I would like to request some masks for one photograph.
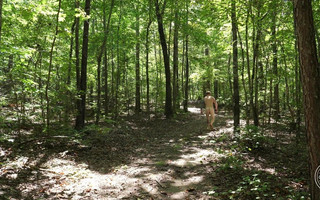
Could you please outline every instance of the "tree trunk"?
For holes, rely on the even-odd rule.
[[[259,126],[259,122],[258,103],[259,92],[258,81],[258,76],[260,49],[259,49],[262,31],[261,28],[261,19],[262,21],[261,14],[261,2],[258,2],[257,9],[258,14],[257,15],[258,22],[257,23],[257,30],[256,34],[257,35],[253,34],[253,64],[252,83],[252,87],[254,87],[251,92],[253,93],[254,91],[254,103],[252,108],[253,110],[253,114],[254,124],[255,126]],[[254,33],[256,32],[254,31],[253,31]]]
[[[77,115],[76,120],[75,128],[80,131],[85,125],[85,118],[86,100],[87,80],[87,60],[88,52],[89,32],[89,19],[88,19],[84,21],[83,39],[82,48],[82,56],[81,65],[80,86],[80,91],[79,89],[78,93],[80,96],[81,100],[80,109]],[[85,3],[85,11],[87,16],[91,15],[90,14],[90,6],[91,0],[86,0]]]
[[[188,58],[189,49],[188,44],[189,46],[189,35],[187,32],[186,36],[185,45],[185,89],[184,106],[184,112],[186,112],[188,111],[188,107],[189,91],[190,87],[189,89],[189,56]],[[187,1],[186,6],[187,11],[186,24],[188,27],[188,23],[189,7],[189,1]]]
[[[115,102],[115,106],[114,115],[115,119],[117,119],[119,114],[120,108],[119,98],[120,90],[120,77],[121,73],[120,56],[120,31],[122,16],[122,1],[120,1],[120,10],[117,29],[117,42],[116,40],[117,47],[116,45],[117,51],[117,66],[116,81],[116,85]]]
[[[242,83],[243,88],[245,96],[245,104],[246,120],[246,125],[249,125],[249,118],[250,112],[248,104],[248,94],[245,82],[244,74],[245,68],[245,55],[242,41],[241,36],[239,30],[237,30],[239,38],[240,47],[241,49],[242,65],[241,75]]]
[[[173,116],[172,104],[171,89],[171,78],[169,57],[168,52],[165,34],[164,32],[163,23],[162,14],[159,7],[159,3],[158,0],[155,0],[156,13],[158,24],[158,30],[160,38],[160,40],[162,48],[163,55],[165,68],[166,84],[166,93],[165,110],[165,114],[167,118],[172,118]]]
[[[320,114],[320,86],[319,82],[320,78],[320,70],[317,55],[313,17],[311,0],[293,0],[294,8],[294,17],[296,21],[297,39],[300,58],[301,75],[302,79],[304,98],[305,119],[307,132],[307,136],[310,164],[310,178],[311,186],[310,184],[311,199],[316,200],[320,200],[320,188],[315,184],[320,182],[320,177],[315,176],[315,172],[320,163]]]
[[[175,113],[177,108],[178,109],[179,108],[177,103],[178,93],[178,83],[177,85],[178,79],[178,40],[179,22],[179,14],[178,1],[176,1],[175,9],[174,28],[174,43],[173,62],[173,110]]]
[[[66,101],[65,104],[65,121],[66,123],[69,122],[69,115],[71,107],[71,102],[72,96],[71,92],[69,88],[71,84],[71,71],[73,62],[72,61],[73,52],[74,40],[74,36],[73,36],[75,28],[76,20],[76,18],[71,28],[70,48],[69,55],[68,73],[67,74],[67,82],[68,88],[65,90],[67,90],[66,95],[68,96]]]
[[[147,113],[150,113],[150,93],[149,76],[149,37],[150,27],[152,23],[151,12],[151,0],[149,0],[149,19],[146,30],[146,42],[145,46],[146,50],[146,77],[147,95]]]
[[[218,80],[214,80],[214,96],[217,100],[219,96],[219,81]]]
[[[97,105],[96,120],[96,124],[98,124],[100,120],[101,106],[101,63],[102,57],[104,54],[106,50],[107,37],[109,32],[109,28],[112,12],[112,10],[114,6],[114,0],[112,0],[111,3],[109,13],[108,20],[106,20],[106,15],[105,10],[106,6],[104,6],[103,12],[104,18],[103,17],[104,33],[104,38],[98,55],[97,60],[98,65],[97,68]],[[106,81],[107,80],[107,76],[105,76]],[[105,4],[105,0],[104,3]]]
[[[154,43],[154,56],[155,60],[156,74],[156,91],[155,104],[154,108],[155,106],[155,112],[157,111],[158,105],[159,88],[159,82],[158,67],[157,51],[156,38],[156,34],[155,31],[153,35]]]
[[[236,9],[236,5],[235,0],[232,0],[232,7],[231,11],[232,25],[233,45],[233,81],[234,95],[233,93],[234,101],[233,109],[234,119],[234,131],[239,131],[240,117],[240,107],[239,102],[240,100],[239,93],[238,66],[238,60],[237,33],[237,28]]]
[[[273,107],[275,111],[274,112],[274,117],[276,121],[278,121],[280,117],[280,110],[279,91],[279,83],[278,79],[279,79],[278,75],[277,58],[277,52],[278,52],[277,48],[276,29],[276,15],[277,11],[275,10],[274,11],[272,17],[272,24],[271,31],[272,39],[273,61],[273,74],[276,79],[275,85],[274,88],[274,101],[273,99],[274,104]],[[275,8],[276,10],[276,6],[274,6],[274,10]]]
[[[50,123],[50,104],[48,92],[49,88],[50,81],[51,75],[52,65],[53,55],[53,51],[56,39],[58,34],[59,22],[59,18],[61,6],[61,0],[59,0],[58,12],[57,13],[56,22],[55,33],[51,47],[50,53],[50,57],[48,73],[46,86],[45,91],[45,96],[47,104],[46,103],[47,121],[47,127],[49,127]]]
[[[140,33],[139,28],[140,30],[139,8],[139,3],[137,3],[136,8],[136,47],[136,57],[135,64],[136,78],[135,83],[136,87],[135,104],[135,112],[138,113],[141,111],[141,101],[140,103],[141,98],[140,87],[141,87],[140,70]]]
[[[251,5],[249,5],[249,7],[247,9],[246,23],[245,30],[245,34],[246,52],[247,70],[248,75],[249,91],[250,107],[251,113],[249,113],[250,116],[248,117],[252,117],[254,108],[253,99],[253,85],[252,81],[250,65],[249,50],[249,38],[248,40],[249,35],[248,30],[249,16],[251,8]],[[250,4],[250,0],[248,3]],[[252,112],[252,116],[251,114]]]

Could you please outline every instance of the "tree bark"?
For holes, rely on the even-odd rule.
[[[240,99],[239,94],[239,89],[238,70],[238,57],[237,36],[237,32],[238,26],[237,28],[236,9],[236,5],[235,0],[232,0],[231,16],[232,20],[232,26],[233,46],[233,81],[234,95],[233,93],[234,101],[233,107],[234,121],[234,131],[239,131],[240,117],[240,107],[239,103]]]
[[[170,65],[168,51],[167,46],[166,39],[163,26],[163,20],[161,10],[160,12],[159,1],[157,0],[155,0],[156,13],[158,24],[158,30],[160,38],[160,40],[162,48],[164,63],[165,68],[166,84],[166,91],[165,110],[165,114],[167,118],[172,118],[173,116],[172,104],[171,89],[171,80]],[[164,4],[164,6],[166,2],[165,0]]]
[[[317,56],[317,51],[316,47],[314,26],[312,9],[311,0],[293,0],[294,8],[294,17],[296,21],[296,26],[298,46],[300,61],[301,74],[303,87],[304,97],[305,120],[306,124],[308,145],[310,164],[310,183],[311,199],[316,200],[320,200],[320,188],[316,184],[315,179],[317,179],[319,184],[319,177],[315,177],[315,170],[320,164],[320,114],[320,86],[319,82],[320,78],[320,68]]]
[[[78,114],[76,118],[76,122],[75,127],[78,131],[84,128],[85,124],[85,118],[86,100],[87,80],[87,60],[88,52],[89,32],[89,19],[86,19],[84,22],[83,38],[82,49],[81,69],[80,82],[80,91],[79,89],[78,93],[80,96],[81,100],[80,109]],[[90,16],[90,8],[91,0],[86,0],[85,3],[85,11],[87,16]]]

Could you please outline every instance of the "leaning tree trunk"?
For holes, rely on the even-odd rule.
[[[234,95],[233,93],[234,101],[233,107],[234,119],[234,131],[238,131],[238,129],[240,122],[240,110],[239,99],[240,101],[239,93],[239,89],[238,70],[238,56],[237,37],[237,29],[236,8],[236,4],[235,0],[233,0],[232,3],[231,15],[232,21],[232,26],[233,46],[233,81]]]
[[[298,46],[300,61],[301,74],[304,94],[304,101],[305,117],[307,133],[308,149],[309,151],[311,183],[310,187],[311,195],[311,199],[316,200],[320,200],[320,188],[315,184],[320,182],[320,177],[315,176],[315,172],[320,163],[320,114],[320,86],[319,82],[320,78],[320,67],[318,62],[315,38],[315,35],[311,0],[294,0],[294,17],[296,21],[296,26]]]
[[[171,92],[171,78],[169,57],[168,52],[165,34],[164,31],[163,24],[162,11],[160,11],[159,3],[158,0],[155,0],[156,13],[158,24],[158,30],[160,38],[160,40],[162,48],[163,55],[165,68],[166,86],[166,91],[165,110],[165,114],[167,118],[169,118],[173,117],[172,101]],[[164,2],[164,6],[165,4],[167,2]]]
[[[80,129],[84,128],[85,122],[85,118],[86,100],[87,80],[87,60],[88,52],[89,32],[89,19],[88,19],[84,21],[83,39],[82,50],[81,70],[80,81],[80,89],[78,92],[80,96],[81,100],[80,108],[77,115],[76,119],[76,123],[75,128],[78,130],[82,130]],[[87,16],[91,15],[90,14],[90,6],[91,0],[86,0],[85,5],[85,11]]]

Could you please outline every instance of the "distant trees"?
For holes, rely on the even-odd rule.
[[[11,92],[5,96],[5,101],[14,101],[20,104],[19,117],[22,119],[30,114],[37,116],[33,118],[46,125],[64,121],[66,125],[74,125],[81,130],[85,118],[89,123],[107,121],[111,118],[115,120],[118,116],[135,112],[162,112],[170,119],[183,106],[184,111],[188,112],[188,100],[203,97],[203,91],[212,89],[221,106],[234,110],[234,126],[239,127],[241,117],[246,119],[247,124],[262,125],[266,123],[281,122],[283,115],[290,114],[290,123],[301,122],[301,90],[295,41],[295,28],[292,22],[291,1],[240,1],[228,0],[221,4],[213,1],[131,0],[112,1],[104,0],[92,1],[90,16],[86,13],[84,1],[63,1],[54,3],[38,0],[25,2],[17,1],[7,1],[2,4],[2,19],[0,67],[5,68],[6,72],[0,70],[0,80],[10,80]],[[35,112],[30,111],[28,101],[32,102]],[[90,31],[87,23],[90,17]],[[319,16],[315,14],[317,22]]]

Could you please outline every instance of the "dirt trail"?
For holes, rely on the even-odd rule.
[[[94,127],[80,137],[74,137],[74,133],[66,136],[64,130],[58,131],[56,136],[48,137],[36,137],[15,143],[10,147],[5,144],[1,150],[2,162],[0,181],[0,195],[5,199],[70,199],[75,200],[116,199],[224,199],[236,195],[249,199],[261,193],[252,193],[252,187],[261,187],[262,194],[277,191],[274,197],[286,195],[283,183],[288,183],[282,179],[288,174],[276,174],[276,166],[265,157],[258,155],[257,159],[246,153],[240,160],[232,146],[236,141],[232,139],[232,125],[231,116],[221,111],[216,118],[215,131],[206,131],[206,120],[204,115],[200,115],[198,109],[191,108],[189,114],[181,115],[176,119],[168,120],[152,116],[150,120],[143,116],[129,116],[110,131],[103,127]],[[257,180],[257,174],[261,174],[268,178],[264,181],[275,182],[272,186],[268,185],[268,192],[264,188],[264,182],[251,186],[250,177],[253,176],[253,180]],[[232,190],[244,188],[250,192],[239,191],[235,194]],[[248,183],[242,183],[249,176]],[[300,183],[301,188],[305,188],[304,183]],[[280,158],[275,158],[276,162]],[[278,164],[283,167],[283,163]]]
[[[132,146],[127,149],[128,154],[120,156],[127,159],[117,166],[112,168],[111,172],[97,174],[93,177],[86,180],[89,181],[92,186],[91,190],[95,191],[95,195],[91,192],[87,194],[88,198],[97,199],[206,199],[210,197],[204,194],[212,189],[212,179],[210,173],[215,169],[210,165],[222,156],[215,152],[212,144],[210,140],[218,135],[219,131],[210,132],[206,130],[205,116],[199,115],[199,111],[191,108],[190,112],[198,112],[191,115],[172,120],[159,119],[148,121],[129,121],[128,123],[133,130],[128,137],[135,137],[135,142],[132,142]],[[224,115],[220,115],[216,123],[219,129],[221,119]],[[119,162],[116,157],[109,162]],[[97,171],[101,171],[102,167]],[[101,166],[100,164],[95,166]]]

